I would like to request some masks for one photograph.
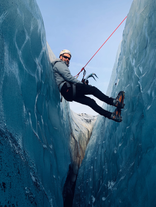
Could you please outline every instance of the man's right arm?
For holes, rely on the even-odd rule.
[[[61,61],[62,62],[58,62],[55,64],[55,68],[56,67],[59,74],[63,77],[65,81],[73,83],[83,83],[81,82],[72,76],[68,68],[65,63]]]

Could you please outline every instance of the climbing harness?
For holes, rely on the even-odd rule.
[[[87,80],[84,78],[86,74],[86,72],[85,68],[88,64],[94,57],[105,44],[116,31],[126,19],[128,17],[126,16],[122,21],[112,33],[101,46],[96,52],[90,59],[86,64],[81,70],[75,77],[78,78],[81,72],[84,71],[82,81],[83,83],[83,80]],[[97,77],[96,74],[92,73],[93,74],[89,75],[88,79],[89,77],[93,77],[95,79],[94,75],[95,76]]]

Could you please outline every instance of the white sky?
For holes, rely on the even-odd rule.
[[[79,1],[71,0],[36,0],[39,7],[41,11],[45,27],[47,40],[52,50],[57,58],[62,49],[67,49],[71,51],[72,55],[71,63],[69,68],[71,72],[71,74],[75,76],[89,60],[116,28],[120,23],[128,14],[133,0],[77,0]],[[90,84],[95,86],[101,90],[102,92],[106,93],[115,60],[116,54],[120,43],[122,39],[122,35],[126,20],[102,48],[86,67],[87,75],[91,73],[96,73],[98,77],[97,81],[90,79]],[[72,110],[78,113],[87,113],[93,115],[97,115],[91,108],[74,102],[70,105]],[[101,106],[103,103],[99,101],[93,97]],[[79,81],[83,77],[80,74]]]

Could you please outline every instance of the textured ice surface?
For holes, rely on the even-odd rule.
[[[0,96],[0,206],[11,206],[26,207],[31,206],[46,207],[50,206],[57,207],[63,207],[63,193],[68,196],[69,195],[65,183],[72,182],[71,188],[75,187],[76,177],[79,165],[80,165],[89,139],[95,119],[95,117],[90,117],[86,115],[77,115],[71,112],[68,103],[61,99],[58,89],[55,82],[50,62],[55,58],[55,56],[46,42],[45,31],[41,15],[35,0],[16,0],[12,1],[6,0],[1,0],[0,3]],[[72,173],[70,178],[66,180],[69,168],[72,165]],[[74,119],[78,119],[77,123]]]
[[[56,85],[54,79],[49,59],[47,53],[46,41],[44,27],[41,15],[35,0],[16,0],[12,1],[6,0],[1,0],[0,3],[0,92],[0,183],[0,206],[53,206],[63,206],[62,192],[68,169],[68,166],[71,161],[69,148],[70,136],[70,129],[68,116],[69,112],[69,108],[64,101],[60,104],[60,96]],[[67,107],[67,110],[63,110],[63,107]]]
[[[101,117],[99,117],[94,127],[93,133],[87,149],[86,154],[80,169],[76,189],[74,203],[74,207],[93,206],[97,207],[101,206],[118,207],[152,207],[156,206],[156,198],[155,194],[156,186],[156,5],[155,0],[134,0],[127,19],[120,50],[116,65],[113,72],[108,91],[110,96],[115,97],[120,90],[124,90],[126,93],[125,108],[122,113],[123,118],[123,122],[119,124]],[[111,107],[108,107],[109,110],[115,110]]]

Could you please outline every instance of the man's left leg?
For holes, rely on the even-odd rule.
[[[106,117],[110,119],[111,118],[111,114],[113,113],[110,112],[105,110],[97,104],[94,100],[89,97],[85,96],[80,96],[82,97],[75,97],[74,100],[75,101],[82,104],[89,106],[95,111],[99,114]]]

